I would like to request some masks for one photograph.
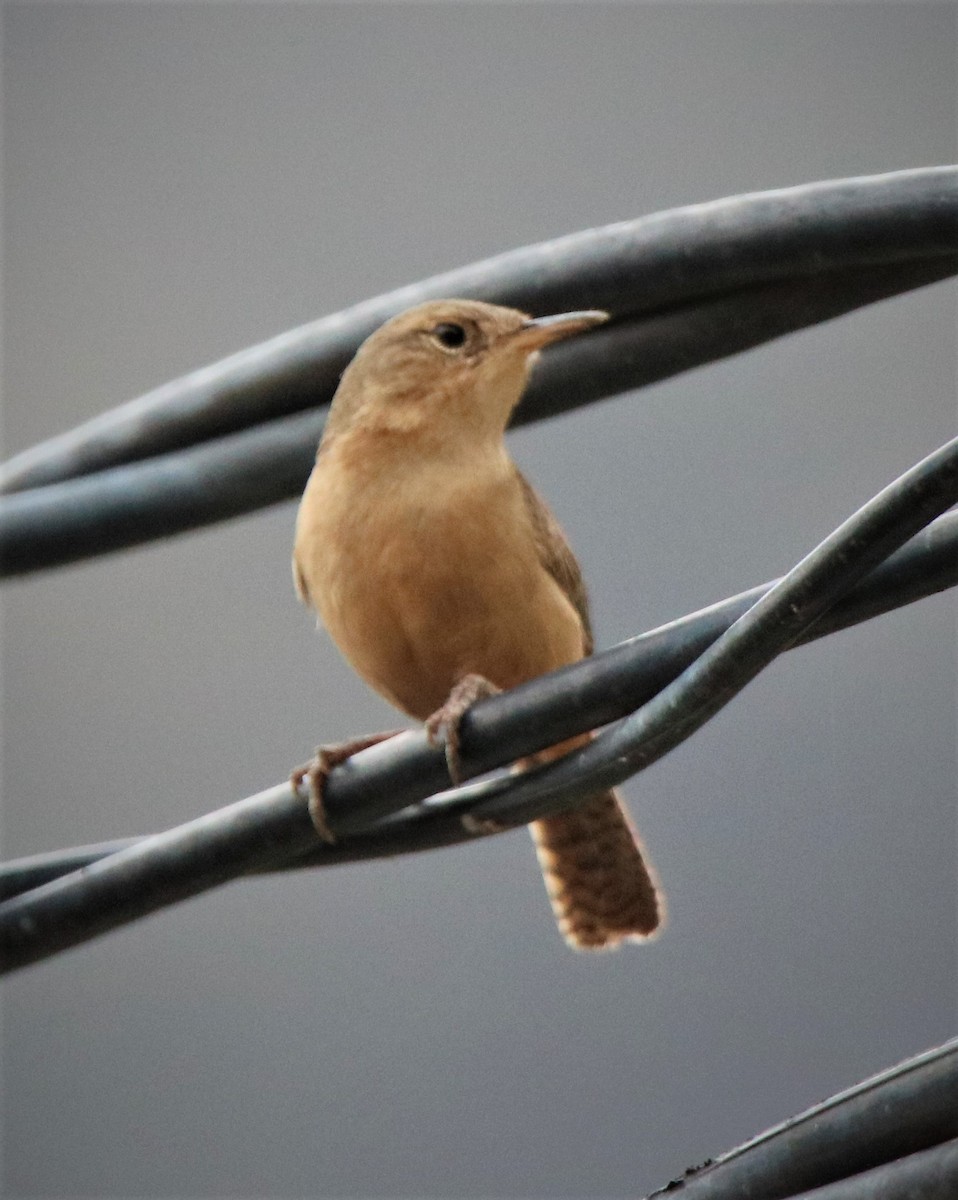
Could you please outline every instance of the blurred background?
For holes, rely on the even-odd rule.
[[[17,975],[3,989],[4,1196],[610,1197],[640,1194],[811,1103],[956,1032],[956,599],[937,597],[784,657],[694,738],[625,789],[668,892],[671,923],[657,944],[593,958],[570,953],[557,936],[526,832],[412,858],[231,885]],[[177,376],[316,316],[476,258],[575,230],[735,193],[956,160],[956,10],[951,4],[87,4],[3,6],[4,456]],[[289,569],[294,504],[193,535],[8,585],[3,592],[3,853],[7,857],[162,829],[277,782],[319,742],[395,725],[395,715],[354,677],[293,595]],[[559,513],[590,582],[598,643],[604,646],[781,573],[869,497],[956,431],[955,286],[945,283],[511,436],[513,454]]]

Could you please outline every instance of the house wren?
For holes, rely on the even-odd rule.
[[[473,301],[449,300],[425,303],[388,321],[364,342],[342,377],[297,518],[293,566],[296,585],[355,670],[381,695],[454,745],[458,718],[478,694],[508,688],[591,654],[593,643],[581,570],[554,516],[516,467],[505,448],[504,433],[540,349],[555,341],[587,330],[607,319],[605,313],[583,312],[533,319],[516,310]],[[534,822],[530,827],[559,928],[570,945],[598,949],[650,936],[660,924],[662,904],[652,870],[616,792],[604,790],[573,810]],[[575,742],[553,749],[552,758]]]

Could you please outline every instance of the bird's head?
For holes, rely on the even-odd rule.
[[[522,394],[532,364],[539,350],[551,343],[589,329],[609,319],[605,312],[583,311],[533,319],[519,310],[468,300],[440,300],[419,305],[387,321],[365,341],[340,380],[330,420],[330,432],[358,425],[413,431],[428,426],[433,429],[501,435]]]

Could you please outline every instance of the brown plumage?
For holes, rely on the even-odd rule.
[[[503,435],[539,348],[604,321],[604,314],[582,313],[534,321],[518,311],[470,301],[430,302],[396,317],[367,339],[343,375],[298,516],[293,573],[300,596],[314,607],[343,654],[370,685],[403,711],[422,721],[434,717],[463,677],[478,674],[500,689],[510,687],[592,653],[592,639],[585,588],[577,562],[553,514],[517,469],[506,451]],[[530,826],[561,933],[576,947],[600,948],[651,935],[661,921],[661,903],[652,871],[616,793],[604,792],[573,811]]]

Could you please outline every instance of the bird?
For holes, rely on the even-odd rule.
[[[540,352],[555,341],[587,332],[608,319],[608,313],[589,310],[534,318],[519,310],[474,300],[450,299],[425,302],[386,321],[363,342],[341,377],[296,518],[293,563],[294,585],[358,675],[402,712],[425,723],[432,741],[444,736],[454,779],[459,718],[477,698],[503,690],[592,654],[594,641],[582,571],[555,516],[514,463],[505,444],[505,430]],[[530,829],[559,931],[572,948],[597,950],[651,938],[662,924],[665,906],[654,869],[616,791],[604,789],[572,810],[534,821]],[[319,789],[329,768],[387,733],[329,748],[292,776],[297,784],[308,776],[314,793],[311,811],[321,836],[334,840],[324,820]],[[536,762],[558,756],[592,735],[536,755]]]

